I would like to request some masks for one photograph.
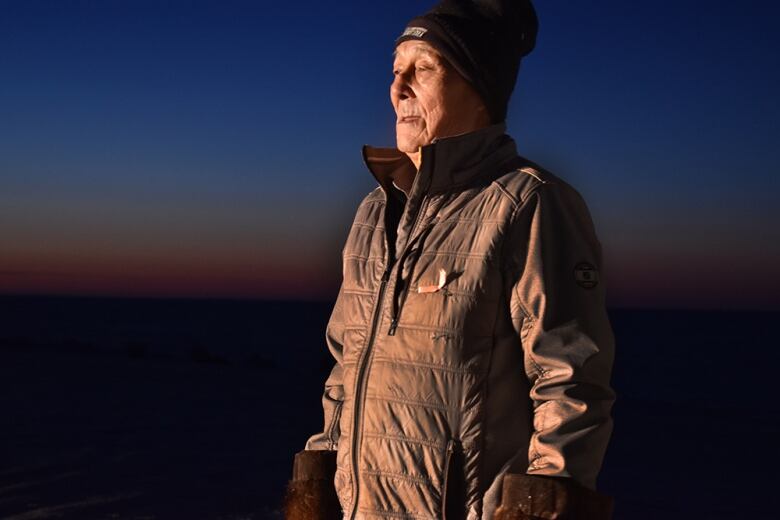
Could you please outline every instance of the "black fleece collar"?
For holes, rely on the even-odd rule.
[[[421,148],[421,165],[410,193],[410,197],[419,191],[428,192],[444,191],[457,186],[466,184],[480,174],[517,156],[517,152],[514,140],[505,133],[506,125],[502,122],[468,133],[440,139],[435,139],[432,143]],[[365,145],[362,150],[365,164],[381,186],[389,193],[391,181],[401,172],[407,170],[414,172],[415,168],[408,156],[396,148],[384,148]]]

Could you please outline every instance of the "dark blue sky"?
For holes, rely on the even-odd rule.
[[[388,99],[393,41],[409,18],[426,10],[431,2],[55,2],[15,1],[0,2],[0,292],[38,292],[218,296],[333,297],[340,272],[339,253],[356,203],[375,183],[360,161],[361,144],[393,144],[393,113]],[[775,155],[780,147],[780,37],[775,27],[780,10],[775,2],[629,2],[613,0],[588,2],[536,1],[541,27],[536,50],[524,61],[507,121],[521,153],[553,170],[582,191],[592,211],[606,255],[609,297],[613,305],[780,308],[780,173]]]

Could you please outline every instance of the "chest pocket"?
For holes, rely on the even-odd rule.
[[[441,223],[425,230],[420,239],[410,250],[397,271],[400,275],[393,324],[428,328],[443,335],[474,336],[491,336],[497,304],[500,297],[501,279],[495,251],[498,240],[493,229],[485,229],[485,225],[476,225],[469,229],[457,228],[461,223]]]
[[[388,335],[395,335],[400,318],[400,315],[411,287],[412,278],[415,271],[415,266],[423,250],[423,246],[426,238],[433,228],[433,224],[429,224],[418,236],[414,238],[407,250],[402,253],[399,259],[399,264],[396,270],[396,282],[394,286],[392,301],[391,318],[391,323],[388,331]]]

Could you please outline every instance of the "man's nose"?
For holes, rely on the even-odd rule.
[[[395,75],[394,79],[391,85],[391,94],[396,98],[400,100],[406,99],[413,96],[413,92],[411,88],[410,75],[404,72],[402,72]]]

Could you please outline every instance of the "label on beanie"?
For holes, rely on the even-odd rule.
[[[405,29],[401,37],[410,36],[417,38],[421,38],[427,32],[427,28],[417,27],[412,27],[410,26]]]

